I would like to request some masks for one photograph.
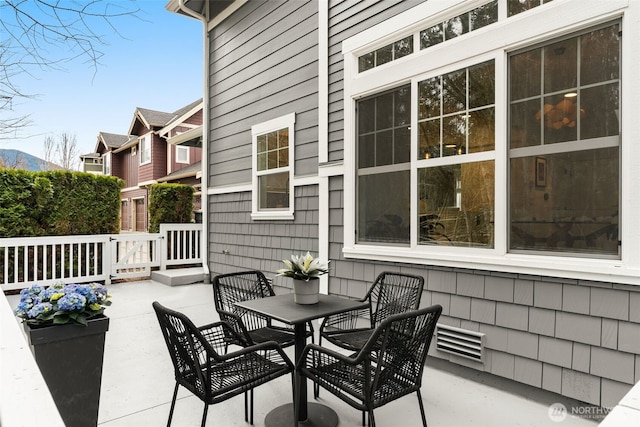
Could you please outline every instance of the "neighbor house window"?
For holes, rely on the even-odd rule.
[[[257,219],[291,219],[293,215],[293,155],[295,114],[290,114],[252,127],[253,167],[253,201],[252,218]]]
[[[189,148],[190,147],[177,145],[175,148],[176,149],[175,154],[176,152],[176,162],[179,163],[189,163]]]
[[[111,152],[108,152],[103,155],[103,171],[104,175],[111,175]]]
[[[140,165],[145,164],[151,162],[151,137],[148,135],[142,137],[139,139],[140,151]]]
[[[579,35],[511,54],[509,59],[510,95],[509,149],[510,165],[510,249],[515,250],[530,250],[618,256],[620,156],[619,110],[620,106],[620,25],[615,23]]]

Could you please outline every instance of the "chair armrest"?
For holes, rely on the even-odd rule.
[[[359,365],[368,355],[365,353],[359,352],[356,358],[338,352],[331,349],[314,344],[311,343],[306,345],[299,359],[296,364],[296,369],[300,369],[305,366],[307,357],[310,352],[314,353],[312,356],[314,361],[320,360],[320,355],[325,355],[328,357],[349,365]]]
[[[345,312],[325,317],[320,327],[320,332],[321,334],[330,329],[339,330],[352,330],[357,329],[357,321],[361,318],[369,318],[371,312],[370,305],[368,308],[358,309]]]
[[[265,342],[251,345],[223,355],[219,355],[219,360],[225,361],[244,356],[252,353],[265,352],[265,358],[273,359],[267,355],[266,352],[271,351],[275,351],[279,355],[283,362],[287,364],[292,369],[294,368],[294,364],[286,354],[280,345],[274,341],[267,341]]]

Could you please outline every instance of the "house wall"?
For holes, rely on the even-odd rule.
[[[596,405],[613,406],[640,378],[640,288],[613,282],[597,282],[491,271],[347,259],[343,256],[344,238],[344,178],[339,175],[328,177],[328,237],[330,266],[329,292],[350,297],[362,297],[380,271],[390,270],[422,275],[426,279],[421,305],[441,304],[443,308],[442,323],[486,334],[484,363],[475,362],[431,349],[431,355]],[[317,78],[311,68],[316,66],[317,45],[307,37],[317,37],[316,2],[249,2],[212,31],[210,69],[209,188],[214,190],[209,196],[209,261],[212,275],[245,269],[261,269],[271,276],[281,266],[279,261],[293,253],[319,250],[319,185],[295,187],[295,221],[252,221],[251,216],[251,191],[228,192],[214,191],[227,186],[247,186],[251,181],[251,125],[296,111],[296,176],[317,172],[317,149],[314,122]],[[328,141],[329,161],[344,160],[344,111],[342,41],[417,5],[417,1],[348,2],[329,0],[328,86],[329,106]],[[305,31],[298,31],[284,53],[272,46],[279,41],[276,34],[287,34],[301,22]],[[293,76],[308,76],[308,80],[293,80]],[[276,276],[276,284],[287,285]],[[303,150],[298,142],[307,144]]]
[[[364,2],[329,1],[328,12],[328,19],[330,23],[328,33],[328,161],[343,160],[343,146],[344,124],[343,120],[344,94],[343,73],[344,69],[342,49],[342,41],[372,26],[415,6],[418,1],[387,0],[372,3]]]
[[[275,272],[283,266],[281,259],[289,259],[292,253],[301,254],[308,252],[318,253],[318,186],[302,186],[295,188],[295,219],[291,221],[251,221],[251,192],[242,192],[219,195],[209,197],[209,218],[210,222],[209,235],[209,261],[211,274],[215,275],[244,270],[260,270],[273,279],[276,286],[291,287],[286,278],[276,277]]]
[[[139,182],[145,182],[157,179],[163,177],[167,174],[167,159],[166,142],[153,132],[151,135],[152,140],[151,147],[151,162],[147,164],[139,166]]]
[[[125,188],[137,186],[138,182],[138,176],[139,156],[138,152],[134,157],[131,153],[131,149],[129,148],[120,152],[112,154],[112,176],[118,176],[125,180]],[[117,166],[113,165],[117,164]]]
[[[210,75],[214,84],[210,86],[209,120],[210,158],[210,185],[214,187],[229,185],[247,184],[251,182],[251,126],[294,112],[296,116],[295,174],[299,176],[317,172],[317,34],[317,2],[311,1],[277,2],[249,1],[230,17],[212,30],[210,36]]]

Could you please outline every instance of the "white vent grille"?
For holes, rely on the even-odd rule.
[[[440,351],[446,352],[477,361],[482,362],[484,358],[484,334],[437,323],[436,330],[436,349]]]

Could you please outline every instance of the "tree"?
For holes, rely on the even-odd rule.
[[[63,68],[63,63],[75,60],[84,60],[96,73],[102,54],[100,47],[107,45],[104,35],[98,33],[98,28],[106,28],[110,33],[119,35],[115,23],[125,17],[134,16],[140,11],[134,0],[0,0],[0,141],[16,136],[19,131],[30,124],[29,117],[16,117],[11,114],[14,100],[21,98],[33,98],[36,94],[27,94],[14,84],[16,76],[26,73],[32,77],[37,70],[44,71]],[[54,52],[65,52],[61,56]]]
[[[66,170],[76,170],[78,165],[79,152],[78,152],[76,135],[68,132],[63,132],[57,140],[51,136],[47,136],[44,141],[45,161],[56,164]]]

